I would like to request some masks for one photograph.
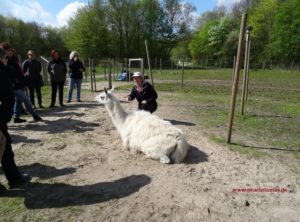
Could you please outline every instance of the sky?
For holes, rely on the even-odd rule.
[[[48,26],[61,27],[67,25],[67,21],[75,14],[78,9],[85,6],[90,0],[0,0],[0,14],[2,15],[15,17],[27,22],[36,22],[39,24]],[[196,7],[196,11],[197,15],[210,10],[219,5],[224,5],[229,7],[235,2],[240,0],[182,0],[182,2],[188,2],[192,4]]]

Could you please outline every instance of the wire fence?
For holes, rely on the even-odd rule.
[[[129,76],[126,77],[125,81],[133,80],[129,77],[133,73],[138,71],[143,72],[147,79],[149,76],[149,67],[146,58],[139,58],[140,60],[133,61],[129,65],[130,58],[119,59],[117,58],[80,58],[86,68],[84,75],[84,81],[90,83],[90,87],[92,91],[97,91],[97,86],[96,82],[101,81],[108,81],[108,87],[111,87],[111,81],[124,81],[120,76],[125,72],[129,72]],[[151,67],[153,72],[157,75],[164,75],[165,72],[171,73],[183,76],[184,70],[205,70],[222,69],[226,68],[233,69],[235,63],[235,59],[234,57],[230,59],[229,58],[218,61],[214,60],[206,60],[199,64],[195,64],[191,59],[187,58],[182,59],[182,58],[171,60],[164,60],[160,58],[155,58],[151,60]],[[282,64],[273,60],[272,62],[257,64],[250,63],[250,70],[259,70],[257,69],[268,70],[279,69],[292,71],[300,71],[300,63],[286,64]],[[45,85],[50,84],[50,79],[47,70],[47,66],[50,58],[40,56],[40,60],[42,65],[42,75]]]

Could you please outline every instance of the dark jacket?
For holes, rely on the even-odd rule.
[[[54,82],[60,82],[65,81],[66,77],[67,69],[65,62],[59,58],[60,59],[56,59],[58,60],[52,59],[48,64],[48,69],[47,69],[50,76],[51,81]]]
[[[0,127],[1,131],[6,131],[7,129],[7,124],[11,119],[12,118],[14,102],[15,102],[13,93],[12,82],[11,78],[8,72],[7,71],[7,66],[6,68],[0,60],[0,102],[1,100],[0,109]]]
[[[34,87],[41,87],[43,84],[42,76],[40,75],[42,67],[40,61],[28,59],[24,61],[22,65],[22,69],[24,73],[25,79],[29,86]]]
[[[76,79],[81,79],[83,78],[83,74],[82,71],[79,70],[83,69],[81,70],[85,70],[83,63],[79,60],[75,61],[73,60],[69,60],[69,64],[68,65],[70,69],[71,73],[70,72],[70,77]]]
[[[21,68],[17,60],[13,58],[10,58],[8,61],[6,69],[10,76],[12,81],[13,90],[24,89],[25,87],[25,81],[23,73]]]
[[[135,97],[140,105],[143,100],[146,100],[148,104],[155,103],[156,105],[157,94],[152,85],[146,81],[143,81],[142,87],[143,85],[143,90],[140,92],[137,91],[137,87],[135,86],[134,85],[129,96],[129,99],[134,101]]]

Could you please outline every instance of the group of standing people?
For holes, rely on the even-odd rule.
[[[8,124],[12,118],[14,123],[21,123],[27,121],[20,118],[21,112],[24,104],[27,110],[32,116],[34,121],[43,121],[36,111],[35,100],[35,93],[36,93],[39,108],[43,108],[41,88],[43,85],[43,79],[41,75],[41,64],[37,59],[34,50],[29,50],[27,54],[28,58],[21,64],[14,50],[8,43],[4,42],[0,44],[0,155],[1,165],[10,189],[16,188],[32,178],[28,175],[20,172],[14,160],[14,154],[11,143],[11,138],[8,129]],[[55,106],[57,88],[59,92],[59,104],[64,107],[63,100],[63,90],[65,82],[67,70],[67,66],[55,49],[50,52],[51,58],[48,64],[48,71],[51,81],[51,108]],[[72,98],[72,92],[76,84],[77,92],[77,101],[80,102],[80,92],[84,68],[83,64],[79,59],[78,53],[74,51],[70,55],[70,60],[68,64],[70,70],[69,89],[67,102],[71,102]],[[0,184],[0,191],[7,188]],[[29,97],[27,94],[27,89],[29,92]]]
[[[64,107],[63,98],[63,94],[67,71],[67,67],[65,62],[61,58],[57,50],[53,49],[51,52],[51,59],[48,64],[48,68],[47,69],[50,76],[52,92],[51,93],[51,101],[50,108],[55,107],[57,90],[58,88],[59,94],[59,104]],[[70,71],[69,74],[69,85],[67,103],[70,103],[72,99],[72,95],[74,87],[76,86],[77,92],[77,102],[81,102],[81,86],[83,77],[83,73],[85,70],[84,64],[80,61],[78,52],[72,51],[69,58],[68,67]]]

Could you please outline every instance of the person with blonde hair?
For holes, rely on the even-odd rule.
[[[70,59],[68,64],[70,71],[68,96],[67,101],[67,103],[70,103],[72,99],[72,95],[74,87],[76,86],[77,94],[77,102],[81,102],[81,86],[83,77],[83,73],[85,70],[85,68],[82,62],[80,61],[78,52],[76,51],[72,51],[70,54],[69,59]]]

